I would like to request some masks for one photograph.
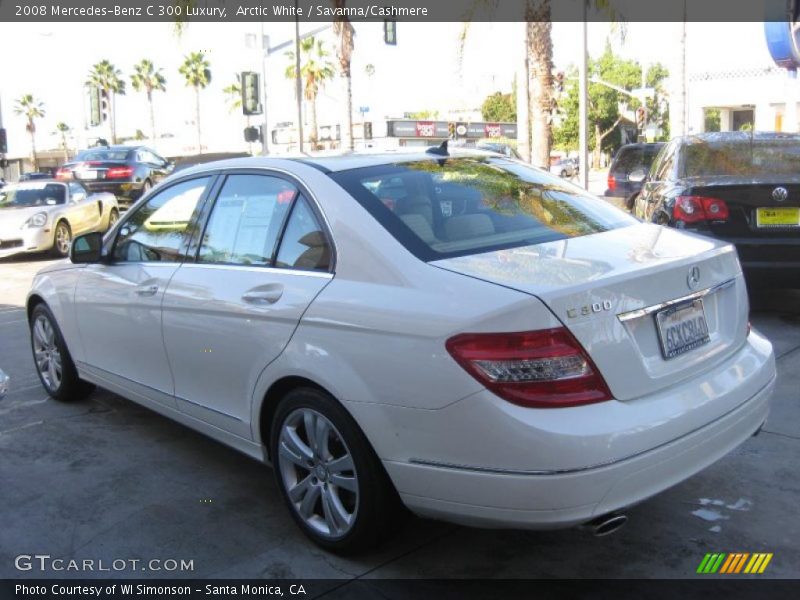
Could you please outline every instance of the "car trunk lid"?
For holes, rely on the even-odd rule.
[[[713,239],[648,224],[638,224],[602,233],[522,247],[436,261],[435,266],[531,294],[541,299],[581,343],[602,373],[615,398],[625,401],[640,397],[687,379],[729,356],[744,343],[747,333],[748,303],[740,267],[733,247]],[[671,336],[669,314],[691,303],[695,307],[684,316],[690,317],[704,311],[709,340],[671,358],[665,358],[661,335]],[[658,313],[667,318],[662,329],[657,325]]]

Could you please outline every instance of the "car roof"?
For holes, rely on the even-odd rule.
[[[626,144],[620,147],[619,151],[627,149],[633,149],[653,147],[657,147],[664,146],[666,142],[640,142],[634,143]]]
[[[796,133],[772,132],[725,131],[727,132],[707,132],[692,134],[679,138],[681,142],[685,144],[717,142],[736,142],[767,141],[788,140],[800,143],[800,134]]]
[[[46,178],[37,178],[32,180],[24,181],[20,181],[6,184],[9,186],[15,185],[19,183],[24,184],[36,183],[37,185],[54,183],[55,184],[66,185],[68,182],[60,180],[50,177]]]
[[[327,173],[406,162],[429,161],[463,157],[496,158],[507,159],[504,155],[495,152],[458,148],[454,148],[445,156],[421,151],[415,152],[351,153],[317,156],[304,155],[298,156],[233,158],[194,165],[181,170],[179,174],[184,175],[221,169],[278,167],[285,166],[287,162],[295,162],[308,165]]]

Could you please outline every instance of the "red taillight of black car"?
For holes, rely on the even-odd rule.
[[[705,221],[726,221],[729,217],[729,209],[725,201],[717,198],[702,196],[688,195],[686,196],[676,196],[673,208],[673,218],[684,223],[695,223]]]
[[[533,331],[505,333],[470,333],[457,335],[447,340],[446,347],[451,356],[471,375],[488,389],[503,399],[518,405],[537,408],[555,408],[576,406],[611,400],[612,396],[605,381],[584,349],[565,327]]]

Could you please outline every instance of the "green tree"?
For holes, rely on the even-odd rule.
[[[614,150],[620,144],[619,137],[611,135],[625,118],[624,113],[631,112],[640,105],[639,101],[597,81],[589,81],[588,92],[589,145],[593,146],[592,165],[598,167],[601,152]],[[641,86],[642,66],[633,61],[623,60],[613,54],[609,43],[599,58],[589,62],[589,73],[591,78],[628,90]],[[567,88],[558,101],[562,124],[554,129],[554,142],[556,146],[565,149],[577,148],[578,142],[578,86],[573,76],[577,74],[574,68],[567,75]],[[657,64],[650,67],[646,75],[648,85],[656,88],[655,97],[646,102],[650,122],[664,129],[668,127],[666,115],[667,108],[662,87],[668,73],[662,65]]]
[[[704,131],[709,132],[719,132],[721,129],[721,113],[719,108],[706,108],[704,111]]]
[[[346,150],[354,150],[352,115],[352,89],[351,62],[354,49],[354,29],[347,16],[336,16],[333,21],[333,30],[336,37],[336,54],[339,65],[339,74],[345,82],[345,91],[344,114],[345,120],[341,129],[341,147]],[[331,0],[335,8],[340,9],[345,8],[346,0]]]
[[[110,61],[104,59],[92,66],[85,84],[88,87],[95,87],[105,92],[108,96],[109,108],[108,106],[110,135],[112,143],[117,143],[116,130],[116,104],[115,100],[117,95],[124,95],[126,90],[125,81],[121,78],[122,74]]]
[[[36,127],[35,120],[45,116],[44,104],[36,99],[32,94],[25,94],[17,99],[15,103],[14,110],[15,114],[24,116],[26,119],[26,131],[30,134],[32,162],[35,171],[38,171],[38,158],[36,148],[35,139]]]
[[[154,91],[165,91],[166,79],[159,69],[155,68],[154,64],[148,59],[143,59],[134,66],[134,72],[131,76],[132,87],[137,91],[144,91],[146,95],[149,107],[150,116],[151,138],[151,143],[156,144],[157,137],[156,132],[154,111],[153,94]]]
[[[329,55],[321,40],[317,40],[312,36],[300,41],[300,47],[301,61],[300,74],[303,90],[303,95],[310,108],[311,116],[311,131],[309,136],[312,143],[312,148],[316,146],[318,138],[318,128],[316,102],[319,93],[326,81],[332,78],[334,73],[331,62],[326,59]],[[286,55],[290,63],[286,68],[285,75],[287,79],[296,79],[295,55],[293,51],[288,51]]]
[[[72,130],[69,125],[62,121],[56,124],[56,131],[53,133],[59,135],[60,139],[60,145],[63,152],[65,161],[69,161],[69,153],[68,136],[71,134]]]
[[[198,154],[202,154],[202,142],[200,112],[200,91],[208,86],[211,81],[211,75],[210,64],[205,57],[202,52],[190,52],[185,58],[179,69],[180,74],[184,77],[187,87],[194,87],[195,95],[195,110],[197,137]]]
[[[484,100],[481,109],[483,120],[491,122],[517,122],[516,105],[516,98],[515,94],[503,94],[500,92],[495,92]]]

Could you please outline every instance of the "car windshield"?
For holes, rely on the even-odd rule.
[[[379,221],[393,236],[420,259],[428,261],[558,240],[591,234],[635,224],[635,219],[588,194],[580,188],[542,171],[503,158],[485,157],[422,160],[341,171],[330,175]]]
[[[86,150],[78,154],[75,158],[76,161],[122,161],[126,160],[131,152],[129,149],[104,149],[96,149]]]
[[[693,140],[682,149],[684,177],[722,176],[731,176],[757,178],[772,175],[780,175],[795,176],[800,174],[800,142],[795,138],[784,138],[764,139],[742,138],[743,139],[711,141],[698,139]]]
[[[0,208],[11,208],[45,206],[51,206],[65,203],[66,191],[64,184],[48,182],[31,182],[10,185],[0,188]]]
[[[647,172],[663,145],[652,145],[650,146],[634,146],[622,148],[615,159],[611,171],[616,172],[629,173],[637,169],[642,169]]]

